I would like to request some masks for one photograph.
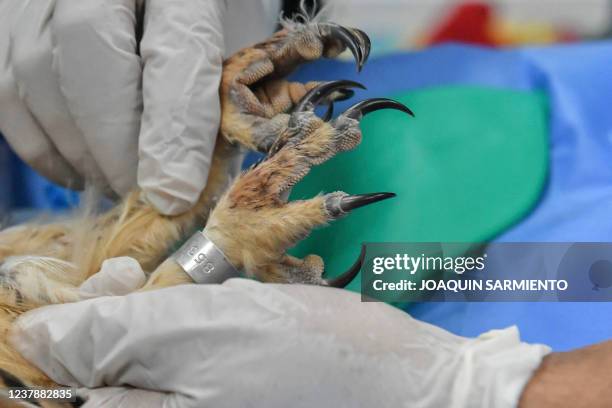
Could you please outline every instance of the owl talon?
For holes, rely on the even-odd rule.
[[[351,267],[345,272],[339,276],[334,278],[327,279],[323,279],[323,286],[328,286],[336,288],[343,288],[347,286],[358,274],[361,269],[363,262],[365,258],[365,246],[362,245],[361,251],[359,257]]]
[[[354,119],[359,120],[364,116],[372,112],[383,109],[395,109],[404,112],[413,117],[414,117],[414,113],[406,106],[396,101],[385,98],[372,98],[359,102],[348,109],[344,114],[344,116]]]
[[[396,193],[384,192],[379,193],[375,193],[356,195],[350,195],[343,193],[334,193],[329,195],[326,201],[326,209],[332,218],[336,219],[341,217],[356,209],[395,197]]]
[[[369,37],[363,31],[345,27],[332,23],[319,23],[318,28],[322,35],[331,37],[340,41],[350,50],[356,60],[358,72],[361,71],[369,56],[371,44]]]
[[[347,80],[338,80],[336,81],[324,82],[309,91],[298,103],[293,110],[293,113],[308,111],[312,111],[317,106],[328,100],[330,104],[335,101],[339,101],[348,99],[353,95],[353,91],[349,88],[355,88],[366,89],[366,87],[358,82]]]

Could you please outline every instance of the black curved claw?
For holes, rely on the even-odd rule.
[[[385,98],[375,98],[362,101],[354,105],[345,111],[344,115],[351,118],[359,120],[365,115],[374,111],[385,109],[393,109],[402,111],[414,117],[414,113],[406,106],[396,101]]]
[[[350,89],[337,89],[335,95],[332,94],[328,97],[326,114],[324,114],[322,118],[325,122],[329,121],[332,117],[334,112],[334,102],[347,100],[354,96],[354,91]]]
[[[322,118],[325,122],[331,121],[329,120],[333,117],[334,109],[334,102],[343,101],[347,100],[353,97],[355,93],[352,89],[340,89],[336,91],[336,95],[331,95],[328,99],[326,112]]]
[[[347,286],[358,274],[361,269],[366,253],[365,249],[365,245],[362,245],[361,251],[359,257],[353,265],[344,273],[337,277],[329,279],[326,279],[322,282],[327,286],[338,288],[343,288]]]
[[[357,68],[360,72],[369,57],[371,43],[369,37],[363,31],[355,29],[349,29],[333,23],[321,23],[318,25],[328,30],[329,35],[341,41],[352,53],[357,63]]]
[[[356,195],[350,195],[343,197],[340,201],[339,206],[342,211],[346,213],[358,208],[378,202],[384,200],[395,197],[397,195],[394,193],[384,192],[382,193],[376,193]]]
[[[292,112],[300,112],[314,109],[318,105],[330,97],[330,95],[335,92],[341,92],[341,96],[335,100],[342,100],[352,96],[352,91],[348,88],[356,88],[365,89],[365,86],[357,82],[348,80],[340,80],[336,81],[325,82],[318,85],[306,93],[302,99],[297,103]]]
[[[368,35],[363,31],[357,28],[353,29],[361,38],[363,42],[362,51],[364,55],[364,64],[368,59],[370,54],[371,46],[371,41]]]
[[[332,101],[331,100],[328,104],[327,110],[325,114],[322,119],[327,122],[328,121],[332,118],[334,110],[334,106]]]
[[[395,197],[395,193],[370,193],[372,194],[352,195],[329,195],[329,197],[326,201],[326,208],[330,217],[334,219],[343,217],[348,213],[358,208],[384,200]]]

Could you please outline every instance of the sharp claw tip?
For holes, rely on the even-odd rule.
[[[384,192],[382,193],[375,193],[370,196],[372,196],[371,199],[374,200],[373,202],[381,201],[389,199],[394,198],[397,196],[395,193],[391,192]]]
[[[348,86],[365,90],[367,87],[361,83],[356,81],[348,80],[344,80],[340,82],[342,82],[346,84]]]
[[[354,105],[345,112],[345,115],[355,118],[359,118],[372,112],[383,109],[392,109],[401,111],[414,117],[414,113],[406,106],[394,100],[386,98],[374,98],[362,101]]]
[[[381,201],[396,197],[396,193],[386,192],[379,193],[375,193],[358,195],[351,195],[344,197],[341,201],[340,206],[343,212],[348,212],[354,210],[361,207],[375,203]]]
[[[409,108],[403,104],[395,101],[390,101],[395,104],[394,105],[389,107],[393,109],[399,110],[413,117],[415,117],[415,115],[413,111]]]

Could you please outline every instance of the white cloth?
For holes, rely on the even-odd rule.
[[[82,187],[84,180],[91,180],[100,187],[122,195],[139,185],[152,204],[164,214],[179,214],[195,203],[205,185],[220,120],[219,84],[223,58],[241,47],[260,41],[272,33],[279,11],[279,0],[45,0],[0,0],[0,129],[16,152],[34,168],[54,181],[76,188]],[[144,6],[142,42],[137,42],[137,20]]]
[[[86,407],[278,407],[445,407],[454,408],[515,407],[524,386],[549,350],[548,346],[523,344],[515,327],[486,333],[475,339],[462,338],[412,318],[406,313],[382,303],[362,303],[359,296],[347,291],[314,286],[265,284],[243,279],[232,279],[221,285],[188,285],[121,296],[97,298],[71,304],[52,306],[30,312],[19,319],[12,333],[12,342],[21,353],[58,383],[91,389]],[[137,283],[142,272],[126,259],[112,261],[133,276],[128,281]],[[135,391],[126,386],[159,392]],[[101,279],[93,286],[104,289]]]

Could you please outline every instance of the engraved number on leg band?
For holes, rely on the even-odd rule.
[[[196,232],[191,238],[182,245],[180,249],[171,256],[196,283],[221,283],[229,278],[242,276],[237,269],[228,261],[223,253],[203,232]]]

